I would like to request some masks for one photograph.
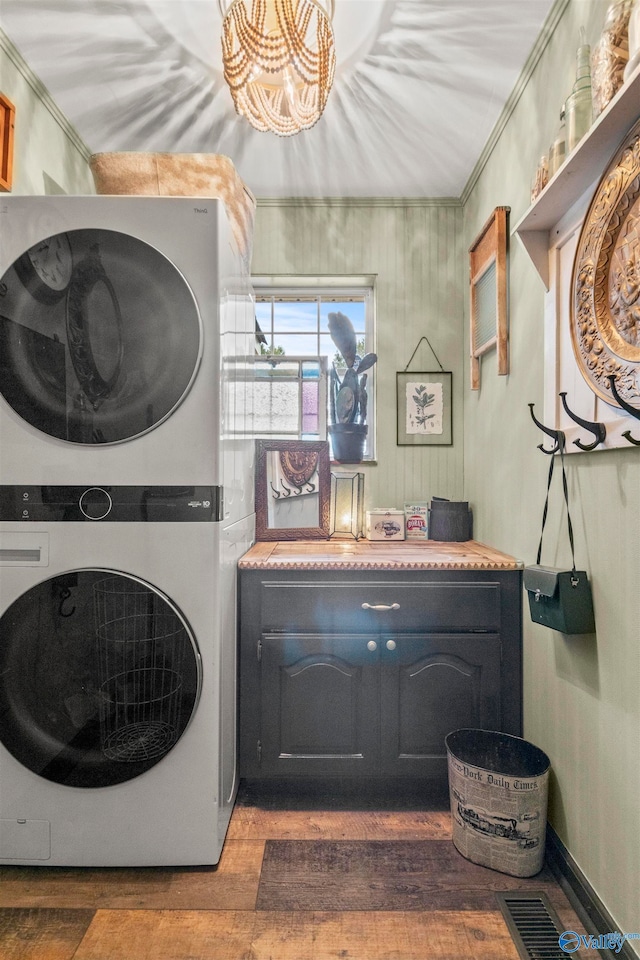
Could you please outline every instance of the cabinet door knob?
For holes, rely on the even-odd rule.
[[[386,641],[386,648],[391,651],[396,649],[397,645],[395,640],[391,639],[390,639]]]
[[[369,640],[367,644],[367,649],[372,652],[376,650],[377,648],[377,642],[373,640]]]
[[[364,601],[361,606],[363,610],[384,611],[390,611],[399,610],[401,606],[397,603],[387,604],[374,604],[372,605]]]

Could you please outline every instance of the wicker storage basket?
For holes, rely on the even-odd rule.
[[[254,196],[239,176],[231,160],[224,155],[207,154],[121,152],[107,152],[93,155],[89,161],[97,193],[109,195],[126,195],[175,196],[220,198],[224,203],[238,248],[248,268],[251,260],[256,202]]]

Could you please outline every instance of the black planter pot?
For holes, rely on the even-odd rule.
[[[340,463],[360,463],[363,458],[365,442],[368,431],[368,426],[364,424],[352,423],[331,424],[328,428],[332,446],[333,458]]]

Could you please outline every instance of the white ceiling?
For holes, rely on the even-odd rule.
[[[288,139],[256,131],[236,113],[222,75],[220,43],[221,17],[217,0],[0,0],[0,24],[93,152],[116,151],[214,152],[230,156],[244,180],[258,197],[459,197],[539,34],[554,0],[336,0],[334,27],[338,68],[324,117],[311,129]]]

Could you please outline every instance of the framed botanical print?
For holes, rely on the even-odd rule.
[[[410,371],[396,372],[397,392],[397,445],[452,445],[452,373],[447,371],[425,372]]]

